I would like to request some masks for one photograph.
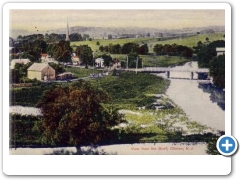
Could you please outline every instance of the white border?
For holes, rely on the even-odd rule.
[[[9,146],[8,142],[9,136],[9,125],[8,121],[9,115],[9,81],[8,72],[9,68],[8,61],[8,48],[9,26],[9,9],[100,9],[184,9],[225,9],[226,16],[225,14],[226,62],[226,98],[225,120],[226,134],[231,134],[231,8],[229,4],[225,3],[176,3],[172,4],[162,3],[112,3],[83,3],[79,4],[75,3],[50,3],[46,4],[36,3],[32,4],[22,3],[10,3],[3,6],[3,38],[5,46],[3,46],[3,95],[4,93],[3,100],[4,104],[3,111],[3,169],[3,173],[10,175],[203,175],[228,175],[231,171],[231,159],[223,156],[207,156],[199,155],[195,156],[181,155],[169,155],[165,156],[161,155],[152,155],[132,156],[128,155],[124,156],[37,156],[29,155],[23,156],[13,155],[9,155]]]

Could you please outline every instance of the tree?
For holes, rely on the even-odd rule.
[[[143,55],[147,55],[149,50],[148,46],[149,45],[146,44],[142,45],[139,49],[139,54]]]
[[[71,61],[71,57],[72,49],[70,45],[70,42],[69,41],[61,40],[59,43],[52,47],[54,48],[53,52],[53,56],[57,61],[64,62],[69,62]]]
[[[93,64],[94,63],[93,61],[93,57],[92,52],[93,52],[91,48],[92,47],[90,47],[87,45],[82,45],[78,47],[77,46],[76,52],[78,55],[81,60],[82,58],[83,63],[85,64],[85,68],[89,68],[88,67],[89,64]]]
[[[214,57],[210,62],[209,71],[210,69],[210,76],[214,77],[213,78],[213,80],[214,84],[220,88],[225,88],[225,55],[221,55],[217,57]]]
[[[110,55],[104,54],[100,57],[102,57],[103,60],[104,58],[104,66],[109,67],[113,62],[112,57]]]
[[[72,146],[79,147],[85,145],[97,145],[98,143],[105,142],[105,143],[112,134],[111,128],[116,125],[122,122],[122,116],[115,110],[110,107],[104,106],[104,103],[109,103],[110,99],[107,94],[103,91],[94,88],[88,83],[84,81],[80,81],[68,87],[57,87],[53,89],[46,92],[37,107],[40,108],[43,115],[42,123],[43,135],[43,142],[48,144],[62,146]]]
[[[216,51],[216,47],[225,47],[225,41],[223,40],[216,40],[218,41],[214,41],[206,45],[199,43],[198,43],[197,47],[194,47],[196,54],[197,52],[198,60],[198,66],[201,68],[209,68],[209,64],[211,59],[217,55]]]
[[[102,52],[104,51],[104,48],[101,44],[99,47],[99,51]]]
[[[60,64],[57,64],[52,62],[48,64],[54,69],[56,74],[59,74],[65,72],[65,71],[64,67]]]
[[[99,46],[100,44],[99,40],[98,42],[97,40],[96,45]]]
[[[208,42],[209,42],[209,38],[207,36],[205,40]]]
[[[128,42],[130,43],[126,43],[122,46],[121,51],[123,54],[136,53],[138,53],[139,49],[139,45],[136,43]]]
[[[158,55],[161,55],[163,51],[163,45],[161,44],[157,44],[153,47],[153,51]]]
[[[30,62],[26,64],[22,64],[16,63],[14,69],[11,69],[10,72],[10,83],[18,83],[23,82],[24,78],[25,80],[27,76],[27,69],[34,63]]]
[[[75,41],[82,41],[82,37],[81,34],[75,33],[73,33],[69,35],[70,40],[74,42]]]
[[[83,34],[83,38],[82,36],[83,40],[87,41],[85,40],[88,40],[90,38],[89,34]]]

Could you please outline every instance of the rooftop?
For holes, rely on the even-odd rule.
[[[219,52],[225,52],[225,47],[216,47],[216,51]]]
[[[34,63],[33,65],[28,68],[28,70],[33,71],[41,71],[48,66],[50,66],[46,63]]]

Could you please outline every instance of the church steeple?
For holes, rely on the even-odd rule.
[[[66,38],[65,40],[68,41],[70,41],[69,35],[69,31],[68,22],[67,20],[67,25]]]

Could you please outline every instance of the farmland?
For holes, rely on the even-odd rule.
[[[131,42],[137,43],[141,45],[147,43],[150,49],[149,50],[150,53],[153,53],[153,48],[155,44],[175,44],[187,46],[191,47],[196,46],[197,42],[200,41],[205,42],[206,37],[208,37],[210,42],[211,41],[220,40],[224,40],[224,34],[222,33],[214,33],[210,34],[200,34],[186,37],[171,39],[161,40],[161,38],[137,38],[117,39],[103,39],[88,41],[71,42],[71,45],[74,49],[74,45],[78,46],[81,45],[87,45],[91,47],[94,52],[96,52],[99,50],[99,46],[102,45],[102,46],[106,46],[110,44],[111,42],[114,46],[116,44],[120,44],[121,46],[126,43]],[[97,42],[101,43],[100,44],[100,45],[97,45]]]

